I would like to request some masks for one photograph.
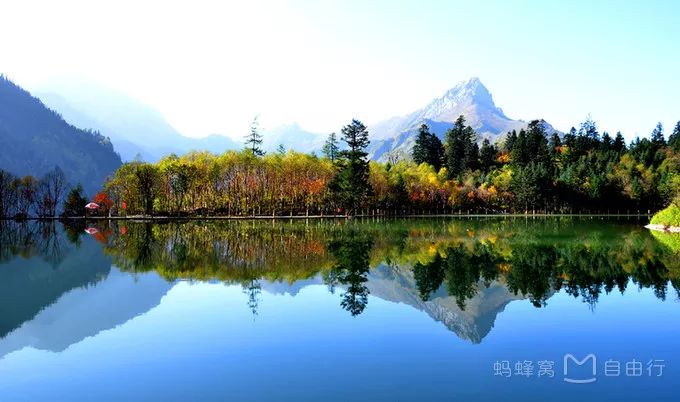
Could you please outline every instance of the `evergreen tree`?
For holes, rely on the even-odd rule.
[[[428,163],[432,165],[437,172],[441,169],[444,158],[444,147],[441,141],[435,133],[431,133],[428,151]]]
[[[476,143],[476,134],[473,128],[465,125],[465,118],[461,115],[455,122],[453,127],[446,132],[446,163],[450,177],[455,177],[460,178],[464,172],[478,168],[479,149]]]
[[[551,152],[555,152],[562,144],[559,134],[557,132],[553,132],[553,133],[550,138],[549,143],[549,147],[551,151]]]
[[[441,167],[444,156],[444,148],[441,141],[435,134],[430,132],[429,128],[426,124],[422,124],[419,128],[418,135],[412,151],[412,159],[418,164],[427,163],[434,167],[435,171],[439,171]]]
[[[626,151],[626,145],[625,140],[621,132],[617,132],[617,134],[614,140],[613,146],[613,150],[618,153],[622,153]]]
[[[654,129],[651,134],[651,141],[655,148],[658,149],[666,146],[666,143],[663,132],[663,127],[662,123],[659,122]]]
[[[262,136],[259,131],[258,117],[256,116],[251,123],[250,132],[246,137],[245,145],[247,145],[245,149],[250,151],[253,155],[258,156],[263,156],[264,152],[261,147],[263,140]]]
[[[602,137],[601,146],[600,145],[600,150],[604,152],[608,152],[612,150],[613,148],[613,141],[609,133],[605,132]]]
[[[335,132],[328,135],[328,137],[323,146],[322,151],[325,157],[326,157],[333,162],[337,160],[340,150],[339,150],[337,137]]]
[[[496,161],[497,149],[495,145],[490,144],[489,139],[484,139],[482,145],[480,152],[480,163],[482,171],[486,173],[496,166]]]
[[[677,152],[680,152],[680,121],[678,121],[675,126],[673,132],[670,136],[668,142],[668,146],[672,149]]]
[[[511,132],[508,132],[503,145],[504,150],[508,152],[511,152],[517,139],[517,134],[516,130],[512,130]]]
[[[547,169],[543,163],[538,163],[530,162],[528,165],[516,167],[511,180],[510,187],[515,195],[518,206],[526,211],[541,207],[550,189],[550,176]]]
[[[70,190],[67,196],[66,200],[64,204],[64,210],[62,216],[68,217],[72,217],[83,216],[85,213],[85,207],[88,202],[83,193],[83,189],[80,184]]]
[[[331,183],[331,190],[336,194],[341,205],[345,206],[347,214],[352,214],[364,206],[371,191],[371,187],[369,181],[369,164],[366,149],[369,145],[368,132],[365,125],[354,118],[350,124],[342,128],[341,132],[343,141],[347,143],[347,149],[340,152],[341,159],[340,164],[340,170]]]
[[[534,120],[528,124],[527,131],[521,130],[516,141],[512,151],[512,163],[519,166],[524,166],[532,162],[542,163],[547,167],[550,163],[551,159],[545,129],[545,122],[542,120]]]
[[[469,126],[467,126],[465,132],[465,148],[464,171],[474,171],[480,168],[479,159],[479,147],[477,143],[477,137],[475,131]]]
[[[422,124],[419,128],[415,143],[413,147],[412,153],[412,157],[415,163],[419,165],[423,163],[429,163],[429,152],[431,136],[429,130],[428,126],[426,124]]]

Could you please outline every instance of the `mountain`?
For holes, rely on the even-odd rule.
[[[281,144],[286,149],[292,149],[299,152],[312,153],[320,154],[325,139],[322,135],[304,130],[298,123],[292,123],[276,127],[276,128],[263,131],[263,149],[269,152],[276,151]]]
[[[474,128],[479,136],[479,140],[486,138],[493,142],[497,141],[507,132],[513,130],[519,130],[527,126],[527,122],[520,120],[514,120],[507,117],[501,109],[495,105],[491,94],[478,78],[473,77],[456,85],[447,91],[440,97],[433,100],[423,108],[401,117],[394,117],[369,127],[372,139],[369,149],[369,156],[375,160],[385,160],[388,153],[394,153],[409,156],[417,135],[418,128],[423,122],[443,140],[445,133],[460,115],[465,116],[466,123]],[[545,127],[550,133],[553,129],[548,123]]]
[[[202,138],[193,138],[184,136],[168,123],[162,113],[148,105],[126,95],[82,81],[62,79],[43,84],[36,93],[46,105],[60,113],[66,121],[78,126],[94,129],[109,137],[124,161],[130,161],[139,156],[144,160],[153,162],[170,153],[182,154],[192,150],[207,150],[218,154],[230,149],[240,149],[244,145],[224,136],[215,134]]]
[[[50,226],[41,226],[23,225],[5,227],[5,233],[0,234],[2,257],[0,261],[0,340],[32,319],[48,306],[54,303],[65,294],[75,289],[92,287],[109,275],[111,268],[111,258],[105,255],[100,245],[90,238],[84,238],[80,245],[73,244],[63,230],[49,231]]]
[[[492,282],[487,286],[480,282],[478,286],[479,290],[474,296],[466,301],[464,309],[459,306],[456,297],[449,295],[443,285],[426,301],[422,300],[413,272],[412,267],[390,266],[384,263],[378,265],[370,270],[365,284],[368,288],[371,296],[394,303],[405,304],[425,313],[434,320],[440,322],[450,331],[454,333],[460,338],[476,344],[480,343],[492,331],[497,316],[504,311],[505,307],[513,301],[527,299],[522,295],[517,295],[512,292],[503,284],[497,281]],[[261,289],[271,294],[287,294],[295,296],[305,287],[325,284],[320,274],[315,277],[290,283],[283,281],[260,281]],[[337,285],[338,289],[346,289],[346,285]]]
[[[467,340],[473,343],[481,343],[483,339],[493,328],[496,318],[511,301],[526,299],[522,296],[514,294],[504,285],[496,281],[492,282],[488,287],[480,283],[478,287],[479,291],[470,299],[466,300],[464,310],[458,305],[456,297],[448,295],[447,291],[442,287],[432,295],[428,301],[423,301],[418,290],[412,268],[392,267],[381,263],[370,272],[367,284],[371,295],[387,301],[406,304],[426,313],[433,319],[440,322],[461,339]]]
[[[50,241],[39,235],[29,235],[43,253],[26,258],[30,253],[21,249],[27,247],[22,236],[18,244],[2,245],[23,251],[5,261],[0,259],[0,360],[9,353],[27,347],[58,352],[89,337],[122,324],[156,307],[162,298],[174,285],[154,273],[135,275],[123,273],[111,265],[111,260],[96,241],[88,236],[82,237],[78,245],[71,243],[64,231],[57,230]],[[62,257],[57,261],[46,261],[53,253]],[[48,252],[50,246],[59,249]]]
[[[68,123],[57,113],[49,109],[38,99],[3,76],[0,76],[0,168],[19,176],[31,175],[39,177],[58,166],[64,173],[69,183],[74,184],[81,183],[89,195],[100,189],[106,177],[115,171],[121,164],[120,156],[115,152],[113,146],[108,138],[96,132],[79,129]]]

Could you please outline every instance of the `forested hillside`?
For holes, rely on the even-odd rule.
[[[66,123],[59,114],[47,108],[35,97],[3,76],[0,76],[0,168],[17,176],[33,176],[39,178],[58,167],[64,174],[66,181],[71,185],[82,184],[87,194],[94,194],[104,182],[106,177],[113,173],[121,164],[121,160],[108,139],[98,133],[79,129]]]

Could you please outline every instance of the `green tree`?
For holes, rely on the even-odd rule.
[[[370,268],[370,252],[373,246],[373,239],[369,236],[352,230],[348,232],[333,239],[328,243],[327,248],[331,255],[335,258],[336,262],[332,269],[324,278],[327,285],[333,289],[338,284],[347,285],[346,290],[342,296],[341,306],[353,316],[361,314],[367,306],[369,290],[365,284],[368,280],[367,276]]]
[[[340,150],[338,144],[337,136],[335,132],[331,132],[325,142],[322,149],[323,155],[334,163],[338,159]]]
[[[246,138],[245,145],[246,143],[246,150],[249,150],[253,155],[258,156],[263,156],[264,152],[261,147],[263,140],[259,127],[258,117],[256,116],[251,123],[250,131]]]
[[[463,174],[468,170],[473,170],[478,167],[479,151],[476,141],[476,134],[473,128],[465,125],[465,118],[461,115],[455,122],[453,127],[446,132],[446,163],[450,177],[455,178],[461,178]]]
[[[652,144],[658,149],[666,146],[666,142],[663,131],[663,126],[661,122],[659,122],[655,127],[652,132],[650,137],[651,139]]]
[[[148,215],[152,214],[153,210],[154,201],[158,193],[158,183],[159,175],[158,168],[151,164],[146,163],[136,164],[134,172],[135,178],[136,180],[135,185],[144,213]]]
[[[415,143],[413,147],[412,154],[413,161],[417,164],[427,163],[429,159],[430,133],[427,124],[422,124],[419,128]]]
[[[368,132],[365,125],[354,118],[350,124],[342,128],[341,132],[343,141],[347,143],[347,149],[340,152],[342,158],[340,162],[339,171],[335,177],[332,184],[332,190],[338,197],[341,204],[345,207],[348,214],[351,214],[364,206],[367,199],[371,192],[371,187],[369,183],[369,164],[366,149],[369,145]]]
[[[621,154],[621,153],[626,151],[626,143],[624,138],[621,132],[617,132],[617,133],[614,140],[613,146],[613,150],[618,153]]]
[[[524,209],[525,212],[532,208],[541,207],[543,199],[550,189],[550,177],[545,166],[541,163],[530,162],[527,166],[515,166],[510,185],[511,189],[515,195],[517,204]]]
[[[498,151],[495,145],[491,144],[488,139],[483,139],[482,146],[480,152],[480,166],[483,172],[487,173],[496,166],[496,156]]]
[[[441,167],[444,156],[444,148],[440,140],[435,134],[430,132],[429,128],[426,124],[422,124],[419,128],[418,133],[412,152],[412,157],[415,163],[419,164],[423,163],[427,163],[434,167],[435,171],[439,171]]]
[[[88,201],[84,195],[82,186],[79,184],[72,188],[67,195],[62,216],[67,217],[74,217],[83,216],[85,213],[85,206],[87,205]]]
[[[441,141],[435,133],[431,133],[428,151],[428,163],[432,165],[436,172],[440,170],[445,157],[445,150],[443,145]]]
[[[669,138],[668,142],[668,146],[676,152],[680,152],[680,121],[678,121],[675,126],[673,131]]]

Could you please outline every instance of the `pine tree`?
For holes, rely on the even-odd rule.
[[[516,130],[512,130],[512,131],[507,133],[503,146],[504,150],[508,152],[511,152],[517,139],[517,134]]]
[[[428,163],[432,165],[437,173],[441,168],[442,164],[444,160],[444,147],[441,141],[435,133],[431,133],[430,138],[428,152]]]
[[[324,144],[322,149],[322,153],[332,162],[336,161],[339,155],[340,150],[339,150],[337,137],[335,132],[328,135],[328,137]]]
[[[496,160],[497,150],[495,145],[490,144],[489,139],[484,139],[482,145],[480,152],[480,163],[482,171],[486,173],[490,171],[496,164]]]
[[[461,115],[455,122],[453,127],[446,132],[446,163],[450,177],[455,177],[460,178],[465,171],[477,168],[479,153],[479,149],[476,143],[476,133],[471,127],[465,125],[465,118]]]
[[[422,124],[419,128],[418,133],[412,152],[412,157],[414,162],[419,165],[423,163],[429,163],[429,152],[431,136],[429,130],[428,126],[426,124]]]
[[[621,132],[617,132],[617,133],[614,140],[613,146],[613,150],[619,153],[619,154],[625,152],[626,150],[626,145],[625,140]]]
[[[246,137],[246,141],[245,142],[246,146],[246,150],[249,150],[253,155],[258,156],[263,156],[264,152],[261,147],[263,140],[262,136],[259,131],[258,117],[256,116],[251,123],[250,132]]]
[[[668,146],[672,149],[677,152],[680,152],[680,121],[678,121],[675,126],[673,132],[670,136],[668,142]]]
[[[662,123],[659,122],[654,129],[651,134],[651,141],[655,148],[661,148],[666,146],[666,143],[663,132],[663,127]]]
[[[354,118],[350,124],[342,128],[341,132],[343,141],[347,144],[347,149],[340,152],[341,159],[339,163],[340,170],[333,180],[330,187],[337,197],[341,204],[345,207],[348,214],[352,214],[364,206],[371,191],[371,187],[369,181],[369,164],[366,150],[369,144],[368,133],[366,126]]]

